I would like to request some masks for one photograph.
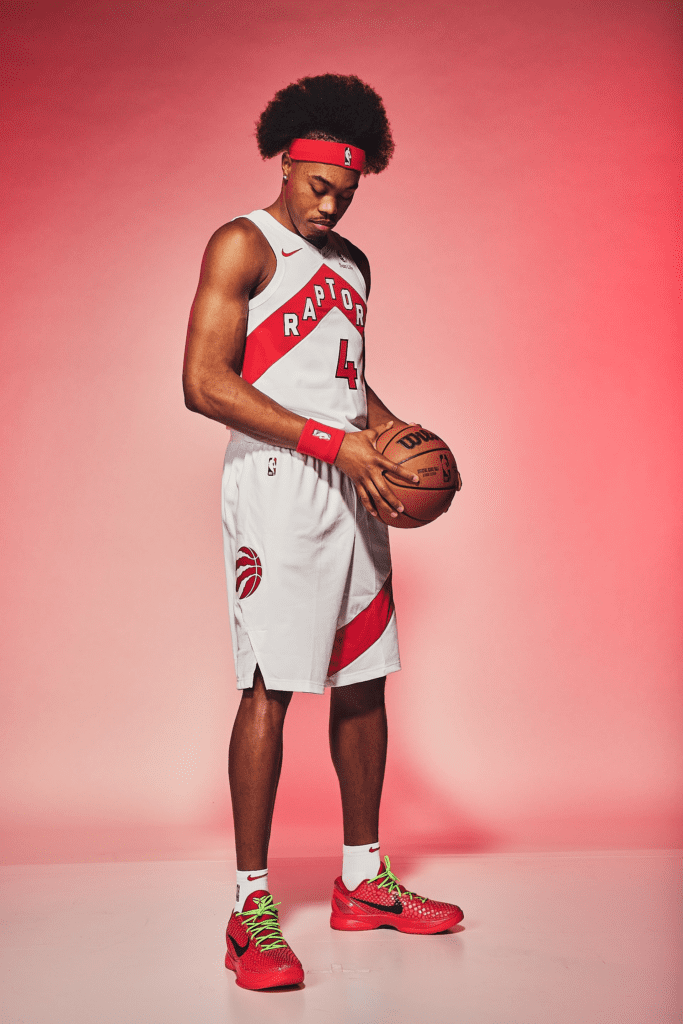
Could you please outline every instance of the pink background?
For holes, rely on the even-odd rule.
[[[226,747],[236,703],[222,563],[219,486],[225,431],[185,410],[179,385],[184,333],[204,245],[218,224],[275,199],[279,165],[259,160],[252,124],[275,90],[304,74],[354,71],[384,96],[398,147],[386,173],[366,179],[341,229],[370,255],[374,279],[368,335],[369,380],[392,409],[445,435],[457,454],[465,485],[448,516],[423,530],[392,535],[404,671],[389,681],[391,748],[382,833],[385,848],[469,850],[680,845],[681,508],[682,474],[681,355],[675,320],[681,282],[675,187],[680,131],[680,41],[675,2],[536,0],[398,3],[351,0],[338,9],[304,2],[52,2],[10,3],[3,8],[9,72],[7,321],[4,330],[4,609],[1,816],[5,861],[220,856],[231,850]],[[327,698],[300,695],[291,706],[271,854],[336,853],[341,842],[339,798],[326,747]]]

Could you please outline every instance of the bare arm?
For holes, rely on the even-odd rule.
[[[366,382],[367,409],[368,409],[367,422],[368,428],[375,428],[391,420],[395,426],[399,427],[407,425],[406,423],[395,416],[388,409]]]
[[[306,418],[285,409],[240,377],[245,347],[249,297],[263,288],[272,275],[274,256],[263,236],[251,222],[240,219],[219,229],[209,242],[203,262],[198,289],[190,316],[183,374],[183,388],[188,408],[236,429],[258,440],[281,447],[296,449]],[[400,468],[376,451],[373,441],[389,423],[374,423],[373,428],[346,434],[334,463],[351,478],[367,511],[376,516],[375,506],[394,514],[403,509],[387,482],[382,472],[387,470],[409,482],[418,482],[413,474]]]
[[[279,405],[240,377],[244,353],[249,299],[272,273],[270,262],[274,257],[261,233],[248,222],[241,220],[229,224],[218,230],[209,242],[202,265],[199,284],[190,316],[183,373],[183,390],[188,408],[243,432],[257,439],[280,447],[295,448],[306,420]]]

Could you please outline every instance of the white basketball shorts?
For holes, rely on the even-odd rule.
[[[349,478],[335,467],[292,450],[265,445],[234,431],[226,452],[222,489],[224,544],[233,647],[238,689],[252,687],[255,668],[259,665],[267,689],[323,693],[326,686],[339,686],[378,678],[400,669],[395,612],[392,593],[388,528],[365,511]]]

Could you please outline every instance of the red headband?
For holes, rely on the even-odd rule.
[[[288,151],[292,160],[321,163],[336,165],[362,172],[364,166],[365,152],[361,149],[348,144],[309,139],[303,139],[297,138],[292,141]]]

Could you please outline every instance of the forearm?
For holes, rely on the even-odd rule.
[[[260,441],[280,447],[295,449],[305,423],[305,418],[284,408],[244,380],[231,369],[225,369],[219,374],[215,374],[211,380],[185,384],[185,398],[187,407],[192,410],[226,425]]]
[[[367,412],[367,427],[373,429],[390,421],[398,425],[404,425],[405,421],[394,415],[384,404],[366,382]]]

